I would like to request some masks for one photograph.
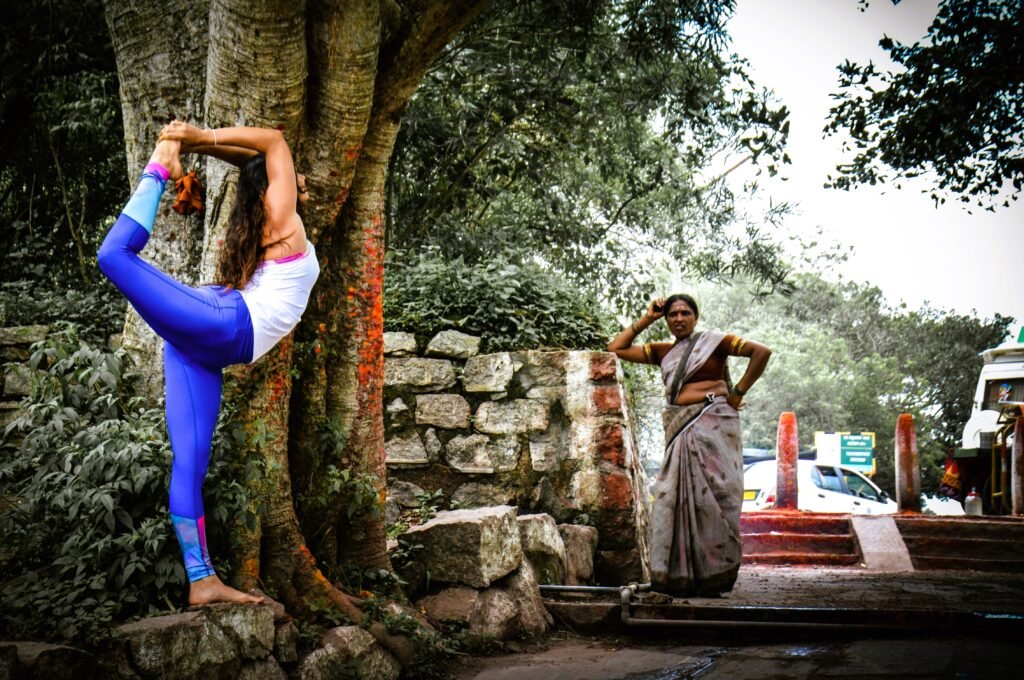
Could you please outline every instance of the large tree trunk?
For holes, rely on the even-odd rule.
[[[362,566],[386,566],[383,518],[361,517],[359,533],[343,523],[345,498],[329,498],[324,483],[329,468],[369,474],[381,494],[384,488],[382,374],[383,186],[403,110],[442,47],[481,9],[484,0],[382,1],[354,0],[229,0],[149,2],[142,0],[106,0],[106,11],[118,63],[130,177],[137,177],[161,126],[171,114],[204,126],[251,125],[282,128],[313,195],[303,212],[308,235],[317,247],[322,272],[301,327],[256,364],[232,369],[228,390],[239,404],[238,419],[253,434],[250,447],[239,456],[258,456],[267,475],[255,483],[256,528],[236,526],[233,579],[242,588],[264,583],[295,613],[331,606],[358,621],[359,611],[316,567],[317,559],[333,565],[348,560]],[[216,160],[200,166],[207,186],[206,218],[183,218],[163,211],[145,254],[159,267],[189,284],[211,280],[217,245],[233,198],[237,173]],[[126,324],[126,341],[149,373],[150,385],[160,389],[161,346],[132,312]]]

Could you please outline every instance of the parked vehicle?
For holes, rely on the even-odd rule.
[[[961,501],[969,488],[976,488],[982,497],[985,514],[1004,514],[1010,511],[1009,473],[1010,467],[1009,459],[1013,444],[1012,432],[1014,420],[1021,412],[1021,407],[1024,402],[1024,327],[1016,342],[1010,341],[982,352],[984,363],[977,384],[971,416],[964,428],[962,447],[953,453],[959,467],[959,477],[961,484]]]
[[[798,509],[811,512],[855,514],[893,514],[897,512],[897,504],[886,493],[861,473],[847,467],[822,464],[811,460],[798,460],[797,473],[798,495]],[[769,460],[748,465],[744,470],[744,493],[742,507],[743,511],[769,510],[775,508],[777,471],[776,460]]]

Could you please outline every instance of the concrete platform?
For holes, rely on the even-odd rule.
[[[657,621],[681,621],[667,626],[722,627],[847,628],[920,630],[933,629],[968,631],[1024,631],[1024,575],[955,571],[927,572],[880,572],[862,568],[743,566],[735,590],[719,598],[671,599],[663,596],[639,599],[630,609],[630,619],[643,621],[640,627],[655,627]],[[622,632],[642,629],[622,623],[620,600],[614,596],[545,595],[545,603],[558,621],[572,630]]]

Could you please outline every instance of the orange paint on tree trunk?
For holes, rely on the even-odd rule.
[[[916,433],[913,416],[905,412],[898,417],[895,436],[895,446],[896,498],[900,512],[912,512],[919,513],[921,509],[920,489],[921,489]]]
[[[797,471],[799,447],[797,421],[796,414],[792,412],[783,412],[780,416],[777,433],[777,472],[776,509],[783,510],[796,510],[798,506],[798,494]]]

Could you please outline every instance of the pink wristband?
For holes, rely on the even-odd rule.
[[[161,164],[154,162],[150,162],[145,166],[143,174],[149,173],[154,174],[161,178],[165,183],[168,179],[170,174],[168,169]]]

